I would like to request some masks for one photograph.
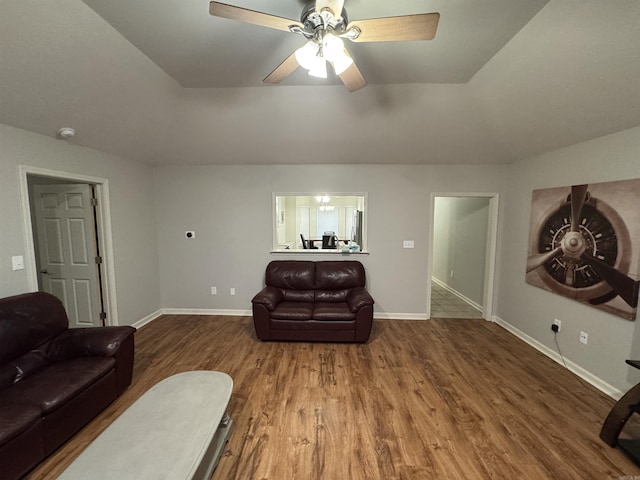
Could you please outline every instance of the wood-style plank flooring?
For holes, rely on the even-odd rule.
[[[52,456],[34,470],[29,479],[54,479],[107,425],[156,382],[178,372],[203,369],[225,371],[234,379],[234,389],[228,410],[235,423],[231,438],[212,478],[249,480],[436,479],[601,479],[640,478],[640,469],[621,452],[604,444],[597,435],[614,401],[498,326],[483,320],[442,319],[423,321],[376,320],[371,340],[366,344],[334,344],[259,342],[254,335],[251,317],[164,316],[136,332],[136,359],[132,386],[119,399]]]

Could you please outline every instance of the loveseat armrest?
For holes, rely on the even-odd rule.
[[[108,326],[106,327],[82,328],[68,329],[53,340],[48,347],[48,356],[50,360],[55,361],[86,356],[92,356],[115,357],[123,344],[127,343],[128,339],[133,336],[136,329],[130,326]]]
[[[252,304],[261,304],[265,306],[269,311],[273,311],[282,300],[283,302],[284,296],[281,289],[274,287],[270,286],[266,286],[266,287],[257,294],[256,294],[252,300]]]
[[[363,287],[358,287],[351,289],[347,295],[347,302],[351,311],[352,312],[356,312],[363,307],[367,306],[371,306],[375,303],[373,299],[367,290]]]

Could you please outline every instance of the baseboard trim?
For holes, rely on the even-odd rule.
[[[576,375],[602,392],[616,400],[620,399],[624,393],[577,364],[565,358],[566,368]],[[546,346],[499,317],[493,315],[492,321],[496,323],[511,333],[559,364],[564,366],[560,355],[554,350]]]
[[[135,322],[132,327],[139,328],[150,323],[162,315],[177,315],[230,316],[252,316],[252,310],[228,309],[196,309],[174,308],[163,308]],[[375,319],[392,320],[428,320],[427,314],[422,313],[386,313],[378,312],[373,314]]]
[[[136,328],[139,328],[150,323],[163,315],[204,315],[215,316],[213,315],[222,316],[251,316],[252,314],[251,310],[219,309],[191,309],[169,308],[164,308],[144,317],[131,325]]]
[[[162,314],[161,310],[157,310],[157,311],[151,314],[144,317],[133,324],[131,325],[137,329],[141,327],[150,323],[162,315]]]
[[[187,315],[230,316],[252,316],[252,310],[228,309],[192,309],[170,308],[161,309],[162,314],[167,315]]]
[[[391,313],[375,312],[374,310],[374,319],[391,320],[428,320],[426,313]]]
[[[477,310],[481,312],[483,311],[482,305],[481,305],[467,297],[440,280],[435,277],[432,277],[433,282],[459,298],[463,301],[471,306]]]

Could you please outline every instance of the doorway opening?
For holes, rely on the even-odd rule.
[[[61,300],[67,311],[70,327],[83,327],[117,325],[117,312],[115,298],[114,273],[107,180],[103,179],[24,166],[20,166],[20,182],[27,245],[25,251],[25,266],[30,290],[50,292]]]
[[[491,321],[497,232],[498,194],[490,194],[444,193],[431,195],[431,249],[429,253],[428,274],[428,303],[427,308],[428,318],[483,318]]]

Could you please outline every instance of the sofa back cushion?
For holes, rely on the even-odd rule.
[[[315,266],[314,262],[308,261],[273,261],[268,264],[266,271],[265,278],[266,285],[287,290],[314,290],[314,282]]]
[[[0,367],[50,341],[68,328],[68,319],[63,305],[56,297],[44,292],[34,292],[0,299]]]
[[[341,290],[359,287],[364,287],[366,279],[363,265],[357,261],[324,261],[316,263],[315,284],[315,288],[319,290]]]
[[[366,282],[365,269],[359,261],[271,261],[267,267],[265,277],[266,285],[282,289],[285,299],[289,301],[308,301],[334,302],[345,301],[349,289],[365,286]]]

